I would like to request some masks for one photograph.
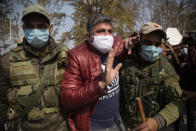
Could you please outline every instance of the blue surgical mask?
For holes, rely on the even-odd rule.
[[[150,61],[151,62],[155,60],[158,55],[162,52],[162,49],[158,47],[152,46],[148,46],[142,45],[141,48],[141,57],[146,61]]]
[[[44,46],[48,42],[49,36],[49,29],[24,29],[25,37],[25,38],[30,45],[35,48],[40,48]]]

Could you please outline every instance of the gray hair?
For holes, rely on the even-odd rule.
[[[103,23],[110,23],[108,24],[112,25],[112,20],[108,17],[102,14],[96,14],[92,16],[91,16],[89,20],[88,19],[87,27],[87,31],[88,33],[92,33],[92,30],[97,24],[105,22]]]

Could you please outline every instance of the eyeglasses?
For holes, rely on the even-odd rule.
[[[32,24],[25,24],[24,27],[26,29],[36,29],[34,28],[41,29],[48,29],[49,27],[49,25],[47,24],[36,24],[38,25],[34,24],[36,25]]]
[[[142,44],[147,45],[153,45],[157,46],[157,47],[161,45],[161,41],[157,42],[154,42],[150,40],[146,40],[142,41]]]

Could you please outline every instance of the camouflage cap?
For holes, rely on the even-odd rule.
[[[36,4],[37,5],[33,5],[25,8],[22,15],[22,21],[24,17],[32,13],[37,13],[42,15],[46,17],[50,23],[50,16],[48,12],[45,8],[40,5]]]
[[[150,22],[145,23],[142,27],[141,26],[140,33],[147,34],[148,34],[154,31],[160,31],[160,33],[161,33],[163,38],[166,38],[166,33],[164,32],[162,27],[156,23]]]

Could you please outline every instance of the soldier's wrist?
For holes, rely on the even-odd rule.
[[[166,121],[164,117],[162,115],[158,114],[157,115],[153,117],[157,122],[158,126],[158,128],[159,130],[164,127],[166,127]]]

